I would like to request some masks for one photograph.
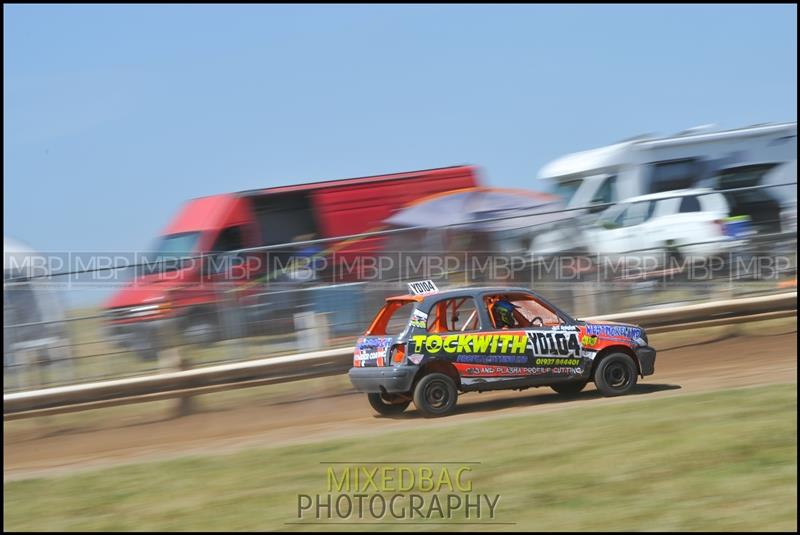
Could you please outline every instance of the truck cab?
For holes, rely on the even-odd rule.
[[[348,271],[336,269],[340,265],[360,265],[353,260],[381,252],[384,239],[373,236],[344,241],[335,239],[380,229],[383,220],[419,197],[478,185],[475,167],[458,166],[445,168],[260,189],[205,197],[188,201],[160,235],[153,250],[141,256],[133,279],[104,303],[112,338],[145,359],[155,359],[159,348],[173,342],[206,343],[253,334],[287,333],[293,329],[294,313],[311,305],[305,301],[310,293],[297,291],[322,280],[353,281],[360,277],[358,269]]]

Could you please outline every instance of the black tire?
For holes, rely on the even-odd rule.
[[[665,258],[665,263],[664,267],[665,269],[671,266],[671,262],[677,265],[682,265],[684,258],[683,254],[673,240],[669,240],[664,244]]]
[[[368,401],[375,411],[382,415],[397,415],[402,413],[410,405],[410,400],[407,400],[399,402],[394,402],[386,400],[384,395],[379,393],[368,393]]]
[[[636,364],[629,355],[622,353],[613,353],[602,359],[595,369],[594,376],[594,381],[598,390],[604,396],[609,397],[623,395],[627,393],[636,385],[638,377]]]
[[[456,385],[452,378],[445,374],[441,373],[431,373],[421,378],[416,384],[413,397],[416,408],[426,417],[436,417],[443,416],[451,412],[456,404],[458,393]]]
[[[562,395],[568,396],[577,395],[586,385],[588,381],[582,380],[580,381],[572,381],[559,383],[551,385],[551,388],[556,392]]]

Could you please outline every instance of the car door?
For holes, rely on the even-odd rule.
[[[636,226],[643,222],[648,202],[638,202],[624,205],[624,209],[616,212],[613,218],[600,221],[601,230],[598,234],[596,246],[599,253],[613,255],[622,255],[642,248],[639,233]]]
[[[500,338],[491,327],[487,328],[485,312],[479,308],[473,296],[449,296],[435,302],[426,314],[421,314],[418,321],[425,321],[426,327],[424,331],[412,334],[408,341],[409,359],[416,363],[433,360],[442,360],[453,365],[461,377],[462,385],[501,379],[506,375],[494,367],[499,363],[508,360],[497,356],[510,354],[511,348],[509,344],[511,337]],[[517,352],[523,356],[519,360],[524,361],[524,352],[525,344],[524,333],[520,332],[517,342]]]
[[[563,379],[572,379],[587,375],[592,363],[584,358],[579,327],[568,321],[551,306],[532,294],[511,295],[511,303],[515,306],[521,321],[521,327],[527,338],[525,369],[512,371],[529,379],[529,384],[541,384]]]
[[[652,201],[639,201],[631,204],[624,213],[621,223],[622,227],[619,231],[619,248],[618,252],[623,253],[635,251],[644,251],[648,250],[653,246],[644,230],[643,226],[651,213]]]
[[[484,328],[477,332],[466,334],[458,345],[452,362],[460,374],[462,386],[465,390],[482,390],[531,386],[550,382],[553,378],[574,377],[583,373],[578,327],[564,324],[555,312],[543,305],[535,303],[530,295],[513,292],[509,294],[486,295],[479,305],[483,308]],[[495,309],[503,300],[520,307],[515,314],[516,322],[510,326],[500,326],[495,320]],[[533,318],[539,318],[539,324],[531,324]]]

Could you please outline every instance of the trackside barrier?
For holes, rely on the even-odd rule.
[[[137,403],[236,388],[320,377],[345,373],[351,366],[354,347],[342,348],[191,369],[146,376],[4,394],[4,420],[10,420],[64,412],[71,412],[127,403]],[[606,320],[637,323],[653,333],[729,324],[748,320],[755,321],[796,315],[797,292],[789,292],[781,294],[659,309],[583,318],[594,321]]]

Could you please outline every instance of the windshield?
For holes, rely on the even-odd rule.
[[[561,197],[567,201],[571,200],[575,193],[583,182],[583,178],[557,183],[555,190],[555,194]]]
[[[164,236],[159,240],[156,250],[159,256],[170,256],[174,257],[178,256],[183,257],[192,255],[200,235],[200,231],[181,233]]]
[[[595,220],[595,224],[608,227],[620,226],[622,222],[617,221],[619,217],[625,210],[630,205],[626,203],[621,203],[612,206],[599,214]]]
[[[146,255],[143,261],[142,274],[150,274],[168,271],[173,271],[187,266],[191,262],[188,260],[181,260],[196,254],[195,248],[202,232],[195,231],[193,232],[178,233],[164,236],[160,238],[155,247],[155,251]]]

